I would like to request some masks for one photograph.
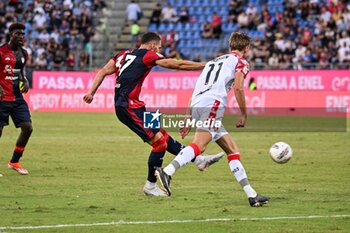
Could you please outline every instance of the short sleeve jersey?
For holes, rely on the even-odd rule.
[[[202,98],[208,99],[212,99],[219,100],[223,106],[226,106],[228,93],[231,89],[234,83],[235,74],[240,72],[246,77],[249,72],[249,66],[248,62],[237,54],[232,52],[232,53],[221,56],[214,59],[208,62],[203,70],[196,83],[194,91],[192,97],[192,105],[197,104]]]
[[[27,52],[22,48],[16,51],[11,50],[8,45],[9,44],[5,44],[0,47],[0,84],[4,90],[5,94],[3,101],[17,101],[15,100],[23,98],[22,94],[19,87],[19,77],[22,69],[23,69],[28,58]]]
[[[156,61],[164,58],[162,55],[146,49],[135,49],[131,50],[123,51],[118,54],[113,58],[112,58],[115,64],[116,84],[115,98],[115,102],[116,106],[128,107],[133,109],[138,108],[145,106],[144,102],[139,99],[140,94],[142,85],[145,79],[153,67],[156,66]]]

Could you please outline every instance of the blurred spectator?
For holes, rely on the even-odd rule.
[[[236,23],[237,21],[237,16],[241,14],[244,10],[244,0],[231,0],[229,4],[228,14],[228,18],[227,21],[231,23]]]
[[[34,64],[35,68],[39,70],[46,70],[48,65],[48,63],[46,57],[46,53],[42,53],[35,59]]]
[[[279,59],[276,53],[273,53],[271,57],[268,60],[268,62],[269,68],[274,69],[278,69],[279,67]]]
[[[238,16],[237,21],[238,24],[241,29],[248,28],[249,23],[249,19],[247,14],[244,12],[243,12]]]
[[[104,0],[93,0],[93,4],[92,8],[93,6],[93,11],[97,11],[102,9],[106,7],[107,5]]]
[[[193,59],[193,61],[198,62],[202,62],[202,61],[200,53],[196,53]]]
[[[189,22],[190,18],[189,11],[188,12],[188,7],[184,6],[181,9],[180,13],[179,14],[179,22],[181,23],[185,23]]]
[[[295,51],[295,57],[299,59],[305,56],[306,51],[306,47],[305,47],[301,44],[300,43]]]
[[[172,58],[180,60],[181,58],[180,52],[176,49],[176,45],[174,44],[173,43],[170,47],[170,48],[166,55],[167,58]]]
[[[257,8],[255,7],[250,3],[248,6],[248,8],[246,10],[246,14],[249,15],[253,15],[251,16],[255,17],[257,13]]]
[[[70,35],[70,38],[68,43],[69,47],[69,51],[71,51],[76,52],[78,48],[78,43],[75,36],[74,35]]]
[[[326,7],[322,7],[321,12],[321,16],[320,16],[322,20],[326,23],[328,23],[331,19],[332,16],[330,12],[326,10],[328,9]]]
[[[221,18],[215,11],[212,16],[212,20],[211,25],[213,31],[212,31],[214,39],[215,38],[220,38],[220,36],[222,32],[221,26],[222,26]]]
[[[83,51],[80,53],[79,60],[79,70],[82,71],[87,70],[88,59],[87,55],[85,51]]]
[[[67,68],[65,68],[69,71],[73,71],[75,67],[75,59],[74,54],[73,52],[69,52],[66,62],[67,64],[66,63]]]
[[[138,21],[134,21],[132,25],[131,26],[131,31],[132,41],[132,45],[133,47],[136,43],[137,42],[140,31],[140,27],[137,22]]]
[[[35,15],[33,19],[34,23],[34,28],[37,30],[41,30],[46,26],[45,23],[46,25],[46,20],[47,20],[43,10],[42,11],[42,7],[41,10],[37,10],[35,11]]]
[[[208,21],[203,24],[202,34],[202,38],[206,39],[211,38],[212,38],[213,34],[213,32],[210,22],[209,23]]]
[[[59,45],[54,57],[53,58],[53,70],[55,70],[60,71],[65,70],[64,63],[65,65],[65,59],[66,55],[61,45]]]
[[[168,47],[172,45],[173,44],[175,44],[176,45],[179,40],[179,36],[178,33],[177,33],[173,30],[172,30],[167,34],[166,38],[165,47]]]
[[[130,4],[128,5],[126,10],[127,14],[127,19],[128,17],[129,22],[133,22],[139,20],[139,16],[142,11],[138,4],[133,0],[132,0]]]
[[[162,10],[161,15],[162,15],[161,19],[162,17],[162,22],[167,23],[174,23],[178,21],[178,19],[177,14],[174,8],[172,8],[170,4],[167,4]]]
[[[39,35],[39,39],[41,43],[47,44],[49,40],[50,36],[50,35],[45,28],[43,29],[42,30]]]
[[[156,9],[153,9],[151,16],[150,23],[153,23],[157,25],[157,27],[159,26],[161,19],[161,17],[162,11],[160,2],[159,4],[158,2],[155,8]]]
[[[338,58],[340,63],[350,62],[350,47],[348,46],[347,45],[345,41],[341,45],[338,50]]]

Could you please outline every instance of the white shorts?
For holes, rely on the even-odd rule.
[[[222,124],[222,120],[224,116],[225,108],[220,101],[216,100],[208,99],[203,99],[192,106],[192,119],[202,122],[210,122],[207,124],[197,124],[196,130],[201,130],[208,131],[212,137],[212,141],[216,141],[228,133]]]

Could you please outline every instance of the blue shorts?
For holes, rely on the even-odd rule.
[[[149,141],[153,138],[156,133],[160,131],[160,129],[154,129],[144,128],[143,125],[143,120],[144,112],[146,112],[146,108],[145,107],[134,109],[117,106],[115,106],[115,111],[118,118],[121,122],[129,128],[141,138],[144,142],[148,142]]]
[[[28,106],[24,99],[18,99],[18,100],[11,102],[13,101],[0,101],[0,127],[4,126],[9,125],[9,116],[11,116],[13,122],[16,128],[20,128],[20,123],[25,122],[31,122],[31,117]]]

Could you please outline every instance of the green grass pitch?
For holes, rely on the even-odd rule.
[[[0,232],[146,232],[189,232],[228,232],[232,233],[255,232],[277,233],[286,232],[350,232],[350,217],[333,217],[341,215],[350,215],[350,132],[307,133],[301,132],[232,132],[240,148],[241,158],[253,187],[260,193],[272,197],[272,202],[262,208],[251,208],[244,193],[231,173],[225,158],[205,172],[199,172],[194,165],[190,164],[177,172],[172,181],[173,197],[154,198],[143,195],[142,189],[145,182],[147,170],[147,161],[150,148],[118,121],[112,113],[32,113],[34,131],[22,161],[31,174],[27,176],[21,176],[6,167],[19,132],[12,126],[4,128],[3,136],[0,140],[0,171],[4,176],[0,178]],[[285,141],[292,146],[294,153],[293,157],[287,164],[281,165],[274,163],[267,154],[269,147],[276,141]],[[10,228],[8,227],[52,226],[61,224],[66,226],[60,227],[30,229]],[[207,153],[215,153],[219,151],[218,145],[213,144],[208,147]],[[76,225],[81,224],[109,223],[122,221],[126,224],[104,225]],[[174,156],[166,154],[164,164],[168,164]],[[196,220],[193,222],[170,222],[173,220]],[[221,221],[199,222],[206,219],[221,219]],[[324,216],[321,218],[308,218],[302,216]],[[181,142],[190,143],[190,138]],[[297,217],[283,219],[279,217]]]

